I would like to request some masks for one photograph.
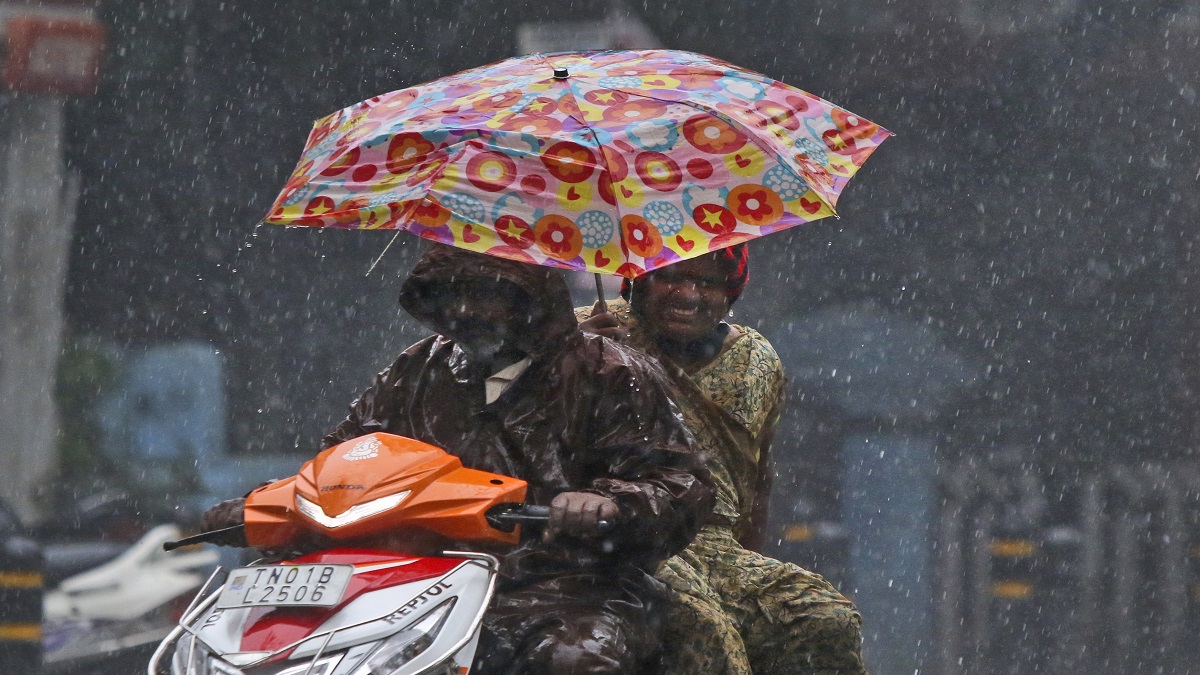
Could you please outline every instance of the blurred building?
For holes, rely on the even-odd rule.
[[[7,470],[0,475],[0,499],[7,500],[25,521],[42,518],[34,488],[50,479],[55,466],[58,423],[54,395],[55,372],[64,326],[63,297],[80,180],[64,164],[66,98],[91,94],[95,89],[105,36],[104,27],[92,17],[91,2],[46,2],[0,1],[0,37],[4,38],[0,79],[0,219],[0,431]]]

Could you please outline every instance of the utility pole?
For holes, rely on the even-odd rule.
[[[0,2],[0,34],[3,38],[3,68],[0,74],[0,209],[0,453],[6,469],[0,473],[0,495],[26,523],[42,519],[36,494],[55,468],[58,421],[54,398],[55,375],[64,326],[63,295],[79,180],[67,177],[64,161],[64,105],[67,97],[93,93],[106,33],[92,17],[91,2]]]

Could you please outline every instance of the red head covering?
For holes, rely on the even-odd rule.
[[[748,263],[748,246],[744,243],[740,243],[708,254],[706,254],[715,258],[727,272],[726,283],[726,293],[731,305],[738,299],[744,290],[749,280]],[[620,295],[627,300],[631,297],[632,286],[630,279],[623,279]]]

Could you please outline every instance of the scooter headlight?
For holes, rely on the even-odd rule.
[[[331,529],[341,527],[384,512],[396,507],[408,497],[411,491],[408,490],[353,506],[340,515],[332,517],[325,514],[321,507],[300,495],[296,493],[295,500],[297,509],[306,516],[324,527]]]
[[[376,651],[368,657],[365,663],[352,673],[355,675],[389,675],[428,649],[444,625],[456,599],[451,598],[429,612],[418,621],[384,641]]]

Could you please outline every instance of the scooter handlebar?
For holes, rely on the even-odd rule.
[[[550,515],[550,508],[545,506],[507,503],[509,504],[499,504],[489,509],[485,516],[488,522],[493,528],[510,533],[518,525],[544,526],[549,523]]]
[[[486,515],[486,519],[491,526],[501,531],[510,532],[518,525],[535,526],[539,527],[547,525],[550,519],[550,507],[545,506],[522,504],[500,504],[491,508]],[[596,533],[605,533],[612,529],[615,523],[605,520],[600,520],[596,526]]]
[[[244,525],[240,524],[229,527],[204,532],[174,541],[168,541],[163,544],[163,550],[169,552],[185,546],[204,543],[210,543],[225,539],[230,535],[240,531],[244,530]]]
[[[496,529],[510,533],[519,525],[538,527],[548,525],[550,518],[550,507],[537,505],[517,504],[507,503],[494,506],[485,515],[488,523]],[[206,543],[214,543],[224,540],[244,529],[243,524],[200,533],[174,541],[168,541],[163,544],[163,550],[168,552],[190,545]],[[599,521],[597,528],[597,532],[605,532],[611,528],[613,524],[607,521]]]

